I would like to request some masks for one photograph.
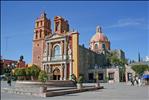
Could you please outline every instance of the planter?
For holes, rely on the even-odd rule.
[[[82,89],[83,87],[82,83],[77,83],[77,89]]]
[[[47,91],[47,87],[46,86],[42,86],[41,88],[40,86],[40,93],[46,92]]]

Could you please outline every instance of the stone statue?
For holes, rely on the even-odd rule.
[[[24,58],[23,55],[21,55],[19,61],[23,61]]]

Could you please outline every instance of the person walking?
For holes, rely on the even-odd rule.
[[[12,78],[8,77],[7,83],[10,87],[11,85],[11,79]]]
[[[140,87],[142,83],[141,82],[141,78],[139,78],[138,80],[138,84]]]
[[[132,77],[131,80],[131,86],[134,86],[134,81]]]

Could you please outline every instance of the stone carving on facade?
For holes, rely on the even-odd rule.
[[[69,59],[71,59],[72,51],[70,47],[70,42],[68,45],[68,53]]]

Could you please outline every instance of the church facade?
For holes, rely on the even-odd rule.
[[[51,20],[47,18],[45,13],[42,13],[35,23],[34,36],[33,40],[32,63],[37,65],[41,67],[42,70],[44,70],[48,73],[49,79],[50,80],[71,80],[71,75],[73,74],[78,78],[79,75],[82,74],[87,82],[96,80],[95,79],[95,73],[99,72],[98,73],[99,77],[99,80],[103,81],[108,77],[116,82],[120,81],[119,80],[119,68],[112,68],[108,66],[108,63],[106,55],[108,53],[113,52],[110,48],[110,42],[107,37],[106,37],[102,31],[101,27],[97,26],[95,35],[92,37],[89,43],[89,48],[85,48],[83,45],[79,45],[79,32],[73,30],[72,32],[69,28],[69,22],[60,16],[55,16],[54,19],[54,29],[52,33],[51,24]],[[125,58],[125,54],[122,50],[118,50],[117,55],[121,58]]]

